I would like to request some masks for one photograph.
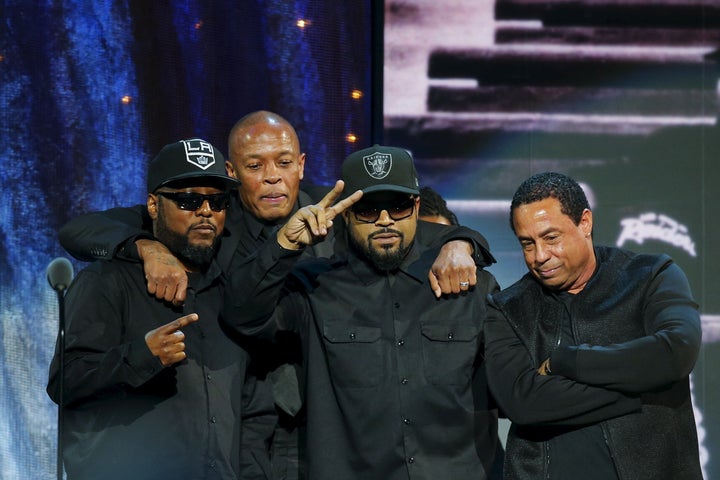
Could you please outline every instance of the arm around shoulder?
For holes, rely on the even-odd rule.
[[[133,207],[112,208],[108,210],[80,215],[68,221],[60,230],[58,235],[60,243],[66,251],[78,260],[87,261],[102,259],[109,259],[123,253],[122,249],[125,245],[133,249],[133,241],[139,238],[152,238],[151,226],[145,205],[137,205]]]

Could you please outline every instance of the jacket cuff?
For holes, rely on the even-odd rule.
[[[560,346],[550,354],[550,366],[551,374],[556,375],[561,375],[571,379],[575,379],[577,375],[577,355],[578,351],[576,348],[565,346]]]

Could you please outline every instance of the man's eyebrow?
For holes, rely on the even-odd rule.
[[[540,232],[539,231],[538,237],[541,238],[551,233],[561,232],[560,231],[557,227],[549,227],[544,230]],[[528,240],[532,240],[532,237],[526,236],[517,235],[517,237],[519,241]]]

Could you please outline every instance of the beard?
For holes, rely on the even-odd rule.
[[[406,245],[404,233],[396,230],[385,228],[368,235],[364,242],[357,238],[350,232],[349,236],[351,246],[366,257],[376,269],[385,272],[397,270],[405,259],[413,244]],[[373,236],[380,233],[391,233],[399,235],[400,239],[400,243],[398,247],[394,249],[390,246],[386,247],[376,248],[372,247],[372,240]]]
[[[210,264],[215,255],[220,237],[216,236],[211,246],[202,246],[190,245],[187,234],[183,235],[177,233],[168,228],[164,218],[161,215],[156,222],[155,233],[156,238],[162,243],[184,264],[190,268],[197,269],[204,271]]]

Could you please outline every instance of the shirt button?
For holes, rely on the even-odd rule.
[[[206,376],[207,380],[211,380],[212,379],[212,375],[208,373]]]
[[[410,381],[407,378],[403,378],[401,381],[402,386],[403,385],[405,385]]]
[[[407,418],[403,418],[403,423],[407,425],[410,425],[411,421]]]
[[[415,463],[414,462],[414,457],[409,457],[407,460],[409,464]]]
[[[393,308],[399,309],[400,307],[400,306],[399,302],[394,302],[393,306],[395,307]]]
[[[398,340],[397,342],[397,346],[403,346],[404,344],[404,340],[400,339],[402,340]]]
[[[212,423],[216,423],[217,421],[216,417],[214,416],[213,415],[210,419],[211,424]]]
[[[454,339],[453,338],[453,334],[454,333],[450,332],[447,337],[450,340]]]
[[[355,340],[356,336],[357,335],[353,332],[352,331],[349,335],[349,337],[351,340]]]

